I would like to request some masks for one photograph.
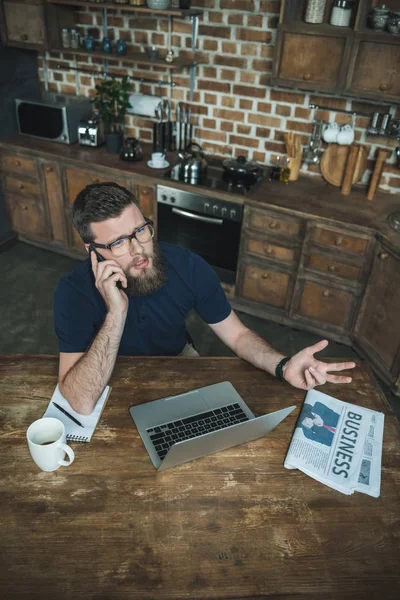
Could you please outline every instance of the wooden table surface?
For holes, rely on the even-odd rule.
[[[386,599],[399,597],[400,585],[399,469],[400,433],[399,423],[363,364],[356,368],[351,386],[325,385],[323,391],[344,400],[385,412],[381,496],[378,500],[359,493],[347,497],[296,471],[286,470],[282,465],[300,408],[287,417],[269,436],[160,473],[153,468],[127,410],[134,404],[224,380],[230,380],[256,415],[295,404],[300,407],[305,394],[235,358],[119,358],[112,379],[113,391],[90,444],[73,444],[76,456],[74,464],[51,473],[41,472],[31,460],[26,443],[26,430],[30,423],[42,416],[57,382],[58,357],[34,355],[0,356],[1,484],[0,596],[5,599],[35,598],[60,600],[84,597],[99,600],[165,598],[173,599],[250,598],[308,599]]]

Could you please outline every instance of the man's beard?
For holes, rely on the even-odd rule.
[[[126,272],[127,282],[127,288],[124,290],[129,297],[136,296],[143,296],[150,295],[162,288],[166,280],[164,261],[160,248],[157,242],[154,242],[153,250],[154,250],[152,255],[144,253],[142,258],[152,258],[152,266],[146,268],[136,277]]]

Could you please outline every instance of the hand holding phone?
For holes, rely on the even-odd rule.
[[[106,259],[103,255],[102,255],[91,245],[89,245],[89,250],[90,254],[93,251],[96,256],[97,260],[99,263],[107,260]],[[121,290],[124,291],[125,291],[123,287],[122,282],[118,280],[116,283],[116,287]]]

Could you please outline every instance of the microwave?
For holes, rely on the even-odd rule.
[[[21,134],[67,144],[72,144],[78,140],[78,129],[80,121],[90,118],[93,111],[92,104],[89,99],[81,97],[63,95],[51,92],[42,92],[37,98],[16,98],[15,101],[18,130]]]

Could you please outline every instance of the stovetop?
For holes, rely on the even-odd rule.
[[[184,180],[181,176],[181,165],[179,163],[164,173],[164,178],[166,179],[183,182],[198,188],[202,188],[213,189],[217,191],[229,192],[240,195],[246,196],[254,187],[258,183],[266,176],[265,170],[261,169],[257,175],[247,175],[242,177],[237,175],[233,176],[222,167],[215,165],[208,166],[206,174],[202,179],[195,181]]]

